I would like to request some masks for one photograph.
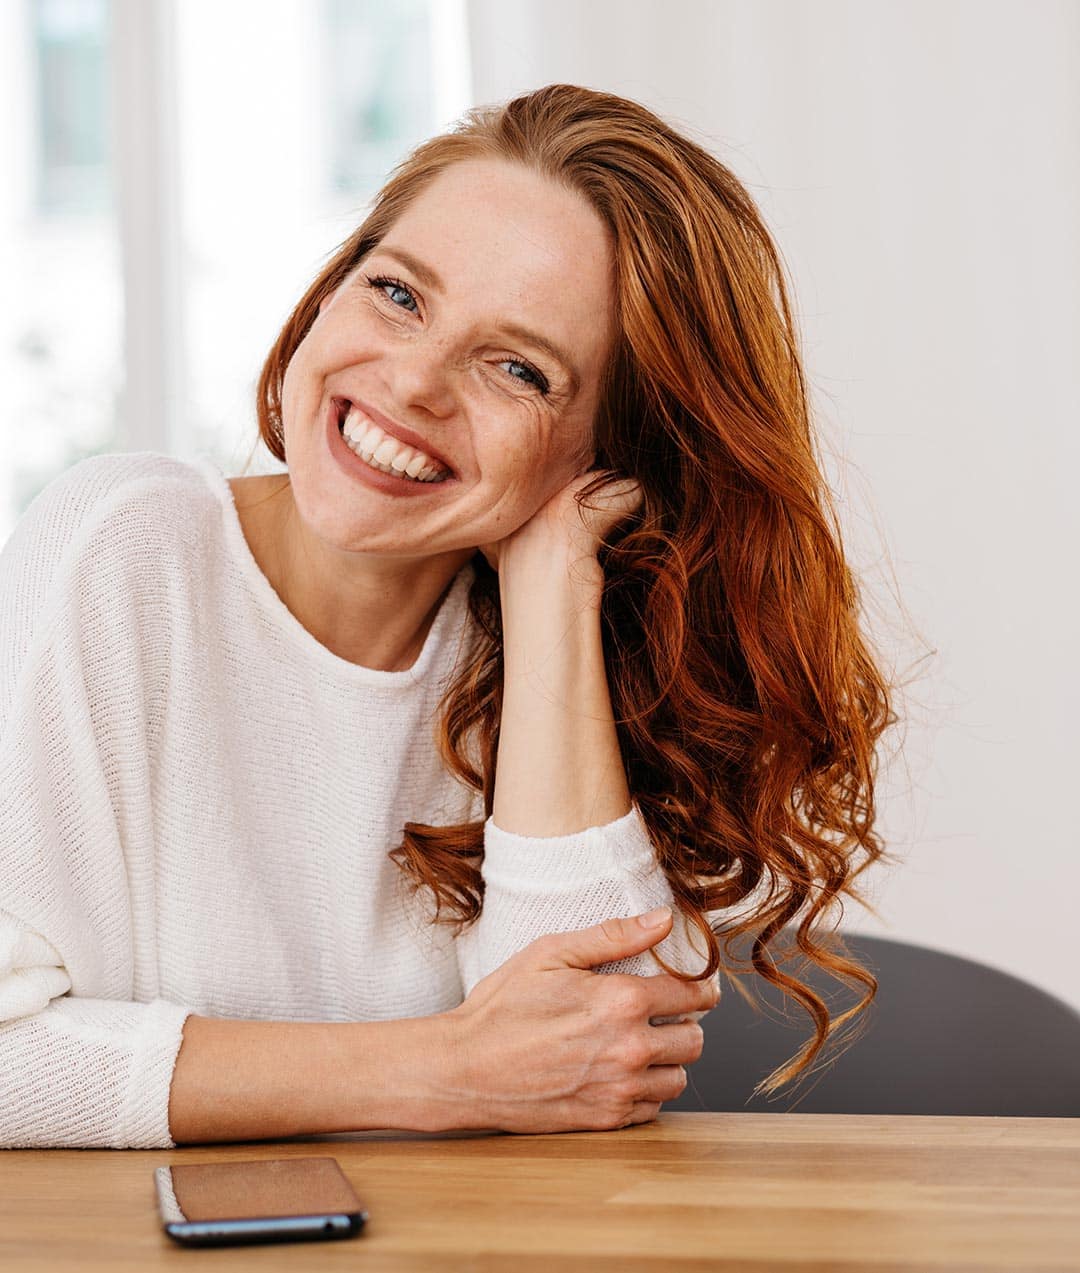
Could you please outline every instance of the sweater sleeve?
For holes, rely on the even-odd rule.
[[[97,456],[70,469],[36,497],[0,555],[0,1147],[173,1147],[167,1120],[169,1085],[188,1009],[148,993],[154,978],[147,966],[146,902],[153,889],[147,809],[147,743],[162,666],[145,653],[160,636],[142,605],[140,581],[126,568],[117,544],[142,530],[122,515],[105,517],[113,487],[144,472],[154,456]]]
[[[678,908],[636,804],[625,816],[603,825],[556,837],[528,837],[501,830],[490,817],[484,828],[484,858],[481,869],[485,887],[481,916],[457,938],[459,965],[466,997],[478,981],[541,935],[590,927],[609,918],[633,916],[667,904],[675,914],[670,932],[654,949],[679,972],[699,972],[706,964],[703,939]],[[647,952],[597,966],[597,972],[650,976],[663,972]],[[659,1017],[654,1025],[683,1018]],[[695,1021],[706,1014],[700,1012],[688,1014]]]

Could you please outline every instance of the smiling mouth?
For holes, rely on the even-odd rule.
[[[390,435],[348,399],[335,399],[338,415],[338,430],[349,449],[374,469],[410,481],[425,483],[438,483],[452,477],[452,471],[440,461]]]

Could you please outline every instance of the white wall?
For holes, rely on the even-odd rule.
[[[1075,916],[1080,880],[1080,835],[1073,806],[1077,766],[1080,504],[1073,491],[1080,464],[1080,6],[1069,0],[665,0],[517,0],[469,0],[475,102],[494,102],[553,81],[575,82],[637,98],[709,146],[750,188],[774,233],[792,276],[806,362],[852,556],[873,599],[870,621],[896,672],[920,677],[896,703],[907,723],[879,787],[880,831],[904,865],[863,876],[882,923],[849,900],[844,928],[893,936],[980,960],[1025,978],[1080,1007],[1080,977]]]

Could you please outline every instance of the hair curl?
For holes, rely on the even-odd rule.
[[[263,366],[257,386],[258,431],[271,454],[284,462],[281,397],[285,369],[328,295],[341,284],[438,173],[462,159],[495,158],[521,164],[584,195],[610,230],[615,261],[617,338],[604,371],[595,426],[596,465],[636,477],[645,492],[641,511],[615,528],[602,548],[604,661],[629,784],[677,903],[707,941],[708,965],[695,977],[658,964],[685,981],[723,972],[747,1000],[738,978],[752,969],[807,1009],[816,1031],[798,1053],[754,1088],[769,1095],[804,1071],[844,1024],[872,1002],[878,981],[853,959],[836,931],[818,932],[846,893],[872,911],[853,883],[877,859],[891,860],[874,828],[878,738],[895,721],[889,688],[859,627],[859,592],[845,560],[833,502],[816,458],[808,397],[778,252],[748,193],[726,166],[637,102],[574,85],[552,84],[496,107],[471,109],[447,133],[425,141],[395,167],[360,227],[342,243],[290,315]],[[503,673],[498,577],[478,551],[468,606],[482,636],[441,701],[436,742],[445,764],[492,808]],[[482,907],[482,821],[453,826],[404,825],[402,844],[390,854],[415,889],[431,889],[438,919],[462,926],[476,919]],[[769,947],[799,913],[796,947],[815,964],[866,989],[861,1001],[831,1020],[826,1003],[782,966]],[[585,501],[612,478],[601,473],[578,497]],[[733,951],[742,936],[753,938],[749,962]],[[740,917],[732,909],[759,893],[757,904]]]

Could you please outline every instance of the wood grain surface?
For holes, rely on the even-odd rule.
[[[476,1133],[365,1132],[153,1151],[81,1150],[0,1150],[0,1267],[5,1273],[180,1268],[214,1271],[358,1268],[369,1270],[570,1270],[797,1270],[801,1273],[864,1269],[879,1273],[1080,1270],[1080,1120],[788,1114],[662,1113],[655,1122],[617,1131],[528,1136]],[[328,1154],[337,1159],[371,1217],[361,1236],[344,1241],[184,1250],[162,1233],[152,1174],[158,1165]]]

